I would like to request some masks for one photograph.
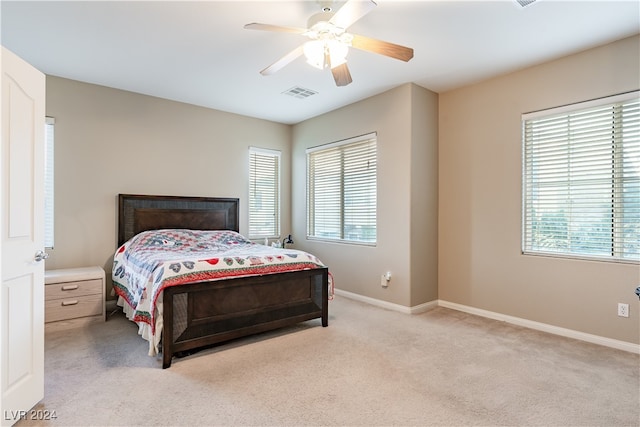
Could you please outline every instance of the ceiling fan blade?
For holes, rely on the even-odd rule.
[[[352,78],[346,63],[344,63],[331,69],[332,75],[333,73],[334,80],[337,86],[345,86],[352,83]]]
[[[368,0],[364,1],[360,0],[348,0],[335,14],[329,21],[332,24],[342,29],[346,29],[358,20],[374,9],[377,5],[373,0]]]
[[[358,35],[353,34],[352,47],[363,50],[387,56],[407,62],[412,58],[414,54],[413,49],[403,46]]]
[[[251,23],[244,25],[245,30],[246,29],[268,31],[281,32],[285,32],[299,34],[305,33],[308,30],[304,28],[293,27],[289,27],[266,24],[258,23]]]
[[[300,45],[295,49],[285,55],[272,64],[261,71],[260,70],[260,74],[265,75],[269,75],[273,74],[278,71],[303,54],[303,45]]]

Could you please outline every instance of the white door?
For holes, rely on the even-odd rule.
[[[44,397],[44,261],[38,261],[37,252],[44,250],[44,132],[45,110],[45,75],[2,46],[1,61],[2,78],[1,133],[0,193],[1,234],[0,251],[2,261],[0,269],[2,281],[0,297],[1,413],[2,425],[12,425],[26,415],[28,411]]]

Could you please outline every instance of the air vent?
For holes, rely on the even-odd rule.
[[[318,93],[318,92],[308,89],[296,86],[291,88],[286,91],[282,92],[283,94],[291,96],[300,99],[304,99]]]
[[[534,3],[537,0],[515,0],[520,6],[524,8],[525,7],[530,5]]]

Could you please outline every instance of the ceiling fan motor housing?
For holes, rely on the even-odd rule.
[[[322,22],[323,23],[328,23],[335,13],[330,11],[328,12],[320,12],[313,15],[308,19],[307,23],[307,27],[308,29],[312,29],[315,25]]]

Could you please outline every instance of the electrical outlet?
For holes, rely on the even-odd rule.
[[[385,288],[388,287],[389,283],[391,279],[391,273],[392,272],[388,271],[387,272],[381,275],[380,281],[380,285]]]
[[[629,305],[625,303],[618,303],[618,316],[623,317],[629,317]]]

